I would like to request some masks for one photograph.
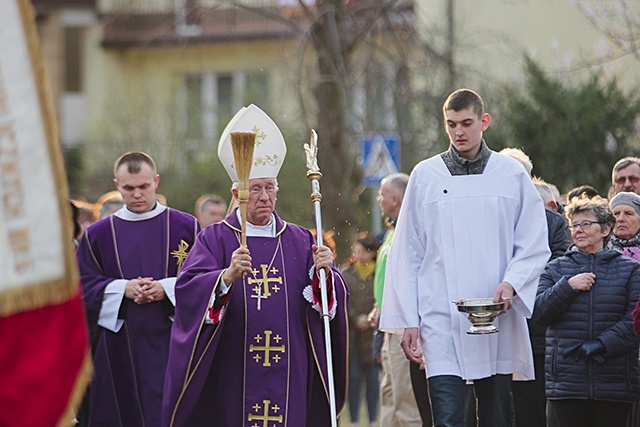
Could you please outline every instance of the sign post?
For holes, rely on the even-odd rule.
[[[398,172],[400,167],[400,139],[398,135],[390,134],[375,134],[365,136],[361,139],[360,144],[363,173],[363,185],[372,188],[375,195],[383,178],[390,174]],[[372,217],[372,234],[377,235],[382,234],[381,217],[381,213],[375,196],[372,201],[371,215]]]

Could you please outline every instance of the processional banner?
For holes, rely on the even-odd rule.
[[[72,424],[73,412],[83,395],[91,372],[86,325],[75,261],[72,232],[73,227],[64,168],[58,137],[58,130],[43,67],[31,3],[27,0],[2,0],[0,7],[0,376],[3,380],[0,389],[0,426],[68,426]]]

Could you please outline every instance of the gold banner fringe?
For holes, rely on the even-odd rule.
[[[79,295],[80,291],[80,287],[77,278],[66,276],[58,280],[13,289],[0,293],[0,317],[5,317],[19,312],[37,309],[49,305],[54,305],[63,303]]]
[[[68,405],[57,425],[57,427],[69,427],[75,425],[74,419],[76,418],[77,410],[81,403],[93,373],[93,367],[91,359],[91,353],[87,352],[80,370],[77,375],[75,384],[70,395]]]

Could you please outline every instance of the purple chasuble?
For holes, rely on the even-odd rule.
[[[92,337],[94,356],[94,374],[90,387],[89,426],[159,426],[164,378],[172,323],[169,316],[173,314],[173,306],[168,298],[155,302],[139,305],[123,296],[118,317],[124,319],[124,325],[115,333],[97,325],[107,285],[117,279],[131,280],[140,277],[151,277],[155,280],[175,277],[193,243],[200,228],[195,218],[190,215],[169,208],[153,218],[139,221],[129,221],[113,216],[101,220],[89,227],[79,246],[77,253],[89,326]]]
[[[176,284],[176,316],[172,334],[163,405],[163,426],[278,426],[329,426],[330,422],[323,325],[320,315],[303,296],[303,289],[311,284],[310,270],[313,265],[311,246],[314,241],[310,232],[304,228],[283,222],[276,214],[276,237],[248,237],[247,243],[252,259],[252,273],[233,283],[221,322],[216,325],[205,324],[205,319],[212,294],[218,287],[222,271],[229,265],[232,252],[239,247],[240,227],[234,211],[224,222],[209,226],[200,234]],[[333,269],[337,305],[336,316],[331,322],[334,375],[338,411],[343,407],[346,384],[347,330],[346,309],[348,291],[340,273]]]

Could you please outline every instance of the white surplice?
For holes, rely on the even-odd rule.
[[[483,174],[452,176],[439,155],[426,160],[417,165],[412,172],[399,217],[395,237],[390,250],[381,315],[381,329],[391,331],[411,327],[419,327],[428,375],[456,375],[469,380],[485,378],[495,374],[520,373],[529,379],[535,376],[526,318],[531,316],[539,277],[549,257],[546,219],[542,200],[522,165],[511,158],[492,152]],[[492,298],[496,287],[502,281],[510,282],[517,294],[513,300],[513,308],[495,320],[494,324],[500,328],[498,333],[483,335],[470,335],[465,332],[471,325],[466,314],[458,312],[452,301],[470,298]]]

